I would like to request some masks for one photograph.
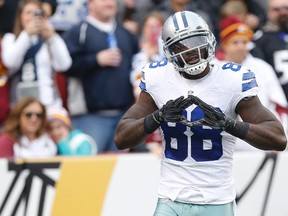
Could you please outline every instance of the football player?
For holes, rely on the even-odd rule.
[[[160,181],[158,192],[158,202],[154,215],[169,216],[179,215],[220,216],[231,216],[235,214],[235,198],[236,194],[232,172],[233,151],[236,137],[243,139],[255,147],[264,150],[274,150],[283,151],[286,147],[286,137],[282,125],[273,114],[262,105],[257,96],[257,83],[253,71],[235,63],[229,62],[222,65],[212,65],[208,62],[214,57],[216,41],[207,24],[200,15],[187,11],[181,11],[170,16],[164,24],[162,31],[162,37],[166,61],[154,62],[146,65],[142,72],[141,91],[139,99],[127,112],[118,124],[115,139],[115,143],[119,149],[130,148],[142,142],[153,131],[160,127],[163,139],[163,146]],[[238,120],[238,114],[243,120]]]

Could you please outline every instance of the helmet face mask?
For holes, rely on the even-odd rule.
[[[183,70],[187,69],[192,65],[197,66],[195,65],[200,65],[207,58],[206,54],[206,50],[207,44],[205,40],[206,40],[204,36],[201,36],[197,37],[192,37],[181,40],[175,43],[170,45],[168,48],[169,51],[172,59],[176,64],[177,66],[177,70]]]
[[[198,15],[192,12],[188,11],[184,11],[182,12],[178,12],[168,18],[164,24],[162,32],[162,38],[164,50],[164,54],[168,61],[172,62],[176,70],[180,72],[184,72],[190,75],[195,75],[199,74],[204,71],[207,66],[209,61],[214,57],[215,51],[216,41],[214,36],[209,29],[207,23]]]

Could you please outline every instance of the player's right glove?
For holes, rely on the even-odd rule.
[[[148,115],[144,118],[144,127],[145,133],[150,134],[156,130],[160,125],[163,121],[170,122],[180,122],[184,120],[183,111],[194,103],[193,102],[192,100],[187,98],[184,98],[184,96],[180,96],[180,97],[174,100],[170,100],[160,109]]]

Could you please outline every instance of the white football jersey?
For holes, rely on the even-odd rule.
[[[232,165],[234,146],[236,138],[224,131],[206,126],[187,127],[179,123],[171,123],[163,122],[161,126],[163,153],[161,164],[161,172],[160,183],[158,193],[160,197],[187,203],[210,204],[222,204],[230,202],[234,200],[236,195],[232,173]],[[159,109],[169,100],[183,96],[187,97],[189,91],[207,103],[219,109],[227,116],[234,119],[238,117],[235,111],[235,107],[241,99],[257,95],[258,88],[254,73],[250,70],[240,65],[230,62],[223,65],[216,64],[211,65],[211,69],[208,75],[198,80],[188,80],[181,76],[174,68],[172,64],[165,61],[149,63],[143,68],[142,77],[140,88],[150,94]],[[188,120],[193,121],[200,119],[204,116],[203,111],[194,104],[184,111],[184,115]]]

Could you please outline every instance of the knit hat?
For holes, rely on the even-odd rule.
[[[58,120],[64,123],[67,127],[71,128],[71,121],[69,117],[69,115],[66,109],[62,107],[50,107],[52,108],[47,108],[47,115],[48,121]]]
[[[249,41],[251,41],[253,36],[253,32],[250,28],[250,27],[245,24],[236,16],[228,16],[220,21],[220,30],[221,28],[220,36],[221,42],[224,43],[226,42],[234,36],[239,35],[245,36],[247,37]]]

